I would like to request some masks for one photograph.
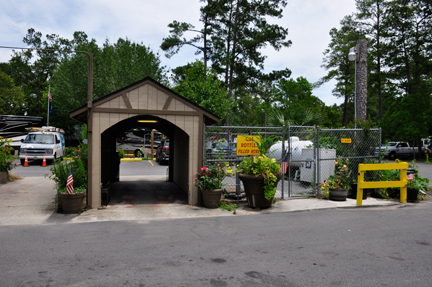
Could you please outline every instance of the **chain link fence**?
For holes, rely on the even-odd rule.
[[[318,127],[317,132],[318,146],[322,154],[319,158],[320,163],[317,170],[319,181],[321,183],[329,176],[334,174],[334,169],[330,168],[335,166],[335,162],[339,160],[346,162],[350,171],[350,176],[351,182],[356,182],[358,174],[358,165],[364,163],[371,163],[380,162],[381,129],[319,129]],[[365,175],[365,181],[379,181],[379,171],[368,171]]]
[[[351,180],[357,179],[358,164],[379,161],[379,153],[375,154],[375,148],[380,146],[381,140],[381,129],[375,129],[366,130],[360,129],[321,129],[314,126],[261,127],[221,126],[204,126],[203,166],[207,162],[213,162],[223,164],[227,163],[234,169],[247,155],[237,155],[237,142],[238,136],[257,135],[264,137],[274,136],[276,139],[269,151],[268,156],[276,159],[278,163],[288,160],[288,167],[284,177],[278,184],[275,198],[285,198],[306,197],[320,194],[320,183],[334,173],[336,161],[340,159],[346,160],[351,171]],[[237,176],[224,178],[224,187],[227,193],[227,197],[239,199],[244,197],[243,185]],[[377,180],[378,173],[372,172],[366,175],[366,180]]]

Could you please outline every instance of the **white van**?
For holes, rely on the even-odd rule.
[[[30,159],[37,160],[43,160],[44,156],[47,161],[51,162],[54,160],[63,156],[65,148],[64,130],[58,128],[52,127],[43,126],[40,130],[28,133],[21,146],[20,149],[19,159],[24,167],[26,156],[29,161]]]

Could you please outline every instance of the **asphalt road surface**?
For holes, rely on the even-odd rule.
[[[101,222],[74,224],[52,224],[28,226],[0,226],[0,286],[249,286],[405,286],[432,287],[432,226],[430,222],[432,211],[430,202],[409,207],[328,210],[210,218],[145,221]]]
[[[120,176],[129,176],[152,175],[167,175],[168,164],[160,164],[153,161],[145,160],[143,161],[122,161],[120,165]],[[43,167],[41,161],[35,161],[31,160],[28,167],[24,167],[19,164],[19,161],[14,161],[17,165],[13,170],[12,168],[11,173],[23,177],[40,177],[49,176],[51,173],[50,169],[50,165]]]

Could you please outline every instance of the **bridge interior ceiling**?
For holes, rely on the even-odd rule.
[[[126,119],[112,126],[103,133],[108,132],[112,137],[116,138],[120,136],[125,132],[131,129],[136,128],[140,128],[155,129],[165,135],[169,138],[173,138],[174,134],[174,128],[179,128],[167,120],[154,116],[150,116],[146,115],[144,116],[137,116]],[[153,120],[158,121],[155,123],[147,123],[137,122],[140,120]]]

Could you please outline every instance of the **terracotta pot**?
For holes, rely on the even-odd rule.
[[[0,172],[0,183],[4,183],[8,182],[9,178],[9,176],[8,171],[4,171]]]
[[[214,209],[219,207],[221,197],[223,189],[217,189],[215,190],[201,190],[201,192],[203,196],[204,205],[207,209],[208,208]]]
[[[71,194],[63,193],[58,193],[59,200],[62,207],[64,213],[78,213],[81,209],[83,204],[83,200],[85,196],[85,192],[80,192],[82,193],[75,193]]]
[[[336,201],[346,201],[346,200],[348,193],[348,189],[331,189],[331,188],[329,189],[330,193],[330,199]]]
[[[243,182],[244,187],[248,203],[249,206],[255,208],[260,208],[262,209],[271,207],[273,202],[273,198],[267,200],[264,195],[264,177],[260,176],[240,174],[238,174],[239,179]],[[276,187],[278,183],[282,176],[281,174],[276,174],[277,180],[274,186]]]

